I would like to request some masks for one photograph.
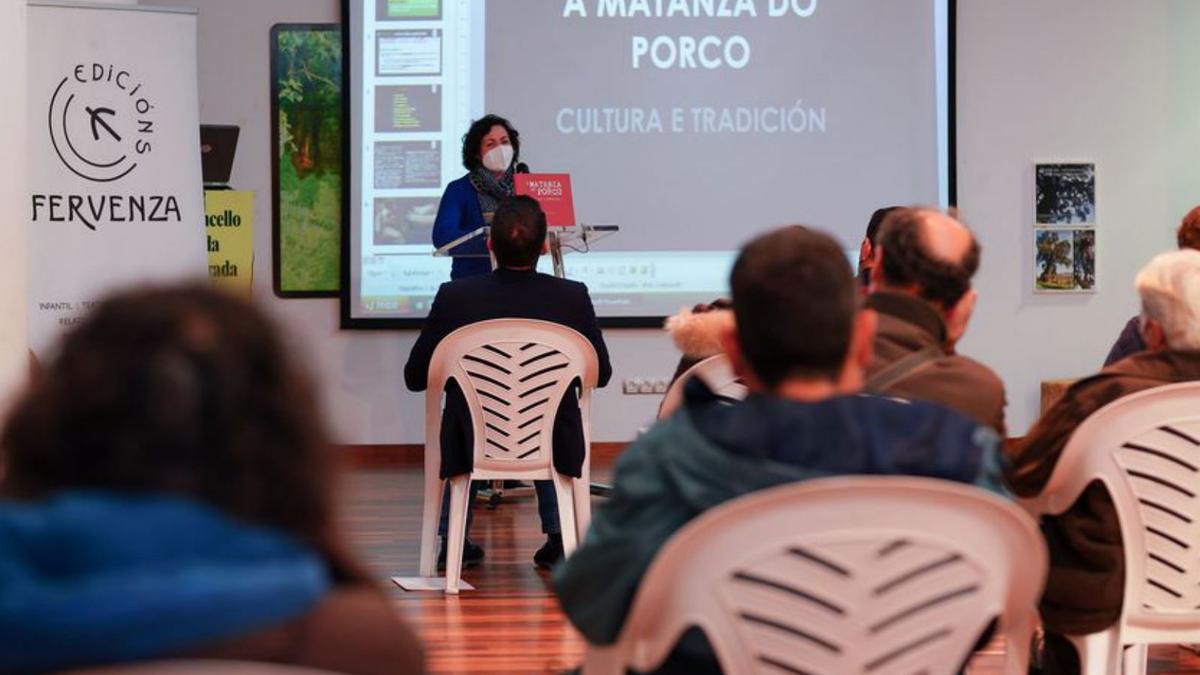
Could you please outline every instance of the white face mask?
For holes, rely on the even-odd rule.
[[[512,145],[499,145],[488,151],[482,158],[482,163],[485,168],[498,173],[507,170],[512,161],[514,154]]]

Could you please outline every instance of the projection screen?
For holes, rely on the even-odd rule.
[[[350,205],[344,242],[342,312],[346,328],[416,327],[441,283],[448,281],[450,260],[432,256],[431,231],[445,185],[464,175],[462,138],[472,120],[491,112],[508,118],[521,133],[521,159],[536,173],[570,173],[577,223],[618,226],[620,231],[566,256],[566,277],[587,283],[600,317],[609,325],[649,325],[685,306],[726,295],[728,270],[739,246],[759,231],[795,222],[828,230],[854,255],[873,209],[892,204],[947,204],[950,197],[950,0],[369,0],[344,2],[347,37]]]

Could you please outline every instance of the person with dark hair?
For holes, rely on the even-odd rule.
[[[1,436],[6,467],[0,492],[0,672],[37,672],[106,663],[172,657],[225,658],[274,661],[354,674],[420,672],[423,663],[420,644],[346,547],[333,512],[336,467],[311,385],[290,359],[272,322],[250,305],[203,285],[135,290],[106,299],[72,330],[13,409]]]
[[[980,248],[971,232],[951,215],[931,208],[898,208],[888,213],[880,227],[871,274],[871,290],[865,305],[879,314],[879,329],[875,339],[875,356],[867,370],[866,390],[900,398],[930,401],[948,406],[1004,434],[1004,410],[1006,402],[1003,381],[988,367],[955,351],[955,346],[966,330],[978,296],[970,285],[980,261]]]
[[[530,196],[516,196],[505,201],[502,209],[498,209],[490,230],[492,234],[488,240],[488,246],[495,256],[499,265],[511,269],[535,269],[538,260],[546,245],[547,229],[546,217],[538,202]]]
[[[473,231],[487,226],[501,201],[514,194],[514,174],[524,166],[520,162],[520,135],[507,119],[493,114],[488,114],[473,122],[463,139],[462,162],[468,173],[448,184],[441,199],[432,232],[433,246],[440,248]],[[484,242],[481,237],[456,247],[452,252],[464,257],[455,257],[452,263],[451,279],[488,274],[492,269]]]
[[[612,499],[598,506],[582,546],[553,574],[554,587],[566,616],[592,644],[612,644],[620,633],[638,585],[657,552],[676,531],[708,509],[747,493],[794,481],[845,474],[900,474],[926,476],[977,484],[999,492],[998,436],[963,416],[937,405],[858,395],[871,354],[876,313],[858,308],[857,282],[840,245],[824,233],[792,225],[755,238],[740,251],[730,279],[734,317],[721,337],[727,354],[752,393],[742,402],[720,399],[698,379],[686,385],[684,408],[658,424],[624,451],[616,464]],[[660,672],[698,673],[719,672],[709,646],[698,629],[686,632]]]
[[[436,345],[454,330],[480,321],[504,318],[535,319],[557,323],[578,331],[592,343],[599,360],[598,386],[605,387],[613,372],[586,285],[536,272],[536,265],[546,241],[546,217],[535,199],[520,195],[501,202],[492,219],[488,243],[499,266],[490,275],[465,278],[442,284],[405,367],[405,382],[410,391],[423,391],[427,388],[429,367]],[[470,472],[472,465],[472,424],[464,396],[455,382],[447,386],[441,431],[442,479]],[[554,467],[561,473],[580,478],[585,449],[581,416],[576,395],[572,390],[559,404],[553,432]],[[554,488],[550,481],[535,481],[540,519],[547,541],[533,558],[536,566],[547,569],[562,558],[563,549]],[[468,539],[464,546],[463,561],[468,566],[480,563],[485,551]],[[445,567],[448,497],[444,497],[439,533],[443,538],[438,567]]]
[[[1139,314],[1128,320],[1119,336],[1107,355],[1103,365],[1106,368],[1130,356],[1147,350],[1147,345],[1143,337]],[[1176,233],[1177,246],[1178,250],[1200,250],[1200,206],[1192,208],[1184,217]]]
[[[667,319],[665,326],[682,355],[673,377],[672,382],[697,363],[722,351],[718,343],[718,334],[724,323],[732,320],[731,302],[727,299],[719,298],[711,303],[694,305],[690,310],[685,309]],[[885,217],[900,206],[889,206],[875,210],[869,220],[865,234],[860,246],[857,275],[864,292],[869,286],[878,231]]]
[[[858,278],[863,288],[868,289],[870,282],[870,272],[874,260],[876,243],[879,229],[887,215],[901,207],[895,206],[889,206],[875,210],[870,219],[863,239],[860,246],[858,265]]]

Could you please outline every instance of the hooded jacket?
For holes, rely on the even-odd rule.
[[[67,492],[40,502],[0,502],[0,673],[33,672],[161,657],[285,622],[308,611],[331,587],[328,573],[320,557],[282,533],[237,522],[205,505],[183,499],[161,496],[129,496],[98,492]]]
[[[658,550],[682,526],[706,510],[744,494],[793,481],[847,474],[923,476],[977,484],[1000,493],[997,435],[993,431],[938,405],[865,396],[840,396],[809,404],[756,394],[734,405],[716,396],[697,380],[686,385],[684,407],[628,447],[616,463],[612,498],[597,509],[583,544],[553,573],[554,586],[567,617],[592,644],[611,644],[618,636],[639,583]],[[679,647],[697,654],[708,648],[685,636]]]

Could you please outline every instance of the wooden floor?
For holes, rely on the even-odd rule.
[[[406,593],[390,584],[388,576],[417,574],[420,521],[421,469],[417,467],[399,470],[357,470],[348,475],[344,512],[354,545],[391,593],[397,608],[420,633],[426,645],[430,673],[556,673],[578,665],[586,645],[561,614],[546,577],[532,566],[532,555],[544,540],[538,525],[535,500],[530,489],[511,496],[494,512],[477,504],[471,538],[486,549],[487,557],[481,567],[464,572],[464,578],[478,588],[454,598],[437,593]],[[1162,646],[1152,649],[1150,673],[1200,673],[1200,657],[1173,646]],[[968,672],[974,674],[1000,673],[1002,655],[999,641],[976,657]],[[597,481],[606,479],[606,471],[596,469]]]

